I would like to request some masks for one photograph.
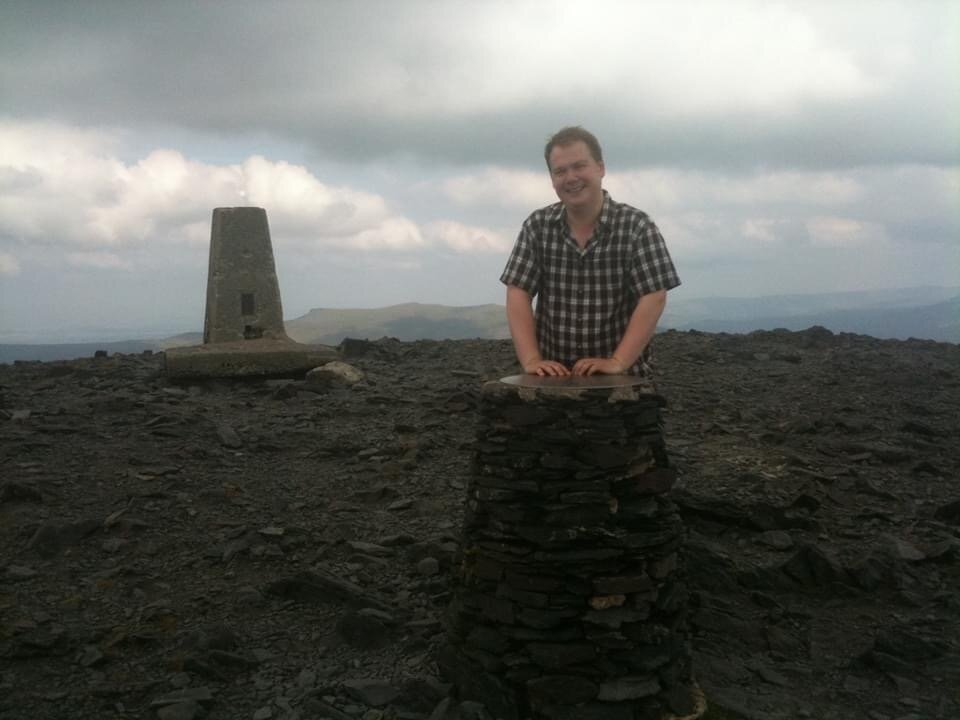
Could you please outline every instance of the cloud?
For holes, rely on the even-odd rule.
[[[490,205],[530,209],[548,204],[556,201],[546,170],[536,172],[500,167],[488,167],[478,172],[457,175],[443,181],[441,189],[445,196],[460,206],[477,206]]]
[[[0,275],[7,275],[11,276],[19,274],[21,270],[20,265],[16,257],[8,253],[0,253]]]
[[[952,90],[958,14],[954,3],[891,2],[872,5],[868,14],[856,3],[773,4],[755,0],[674,3],[613,0],[591,4],[530,0],[507,3],[433,2],[302,3],[154,4],[148,10],[95,1],[66,7],[15,0],[8,5],[0,35],[0,95],[23,116],[59,118],[72,123],[183,128],[212,136],[267,134],[311,147],[318,155],[354,160],[408,154],[433,161],[512,164],[536,168],[545,136],[564,123],[584,123],[595,130],[622,163],[697,163],[715,166],[835,166],[854,163],[956,162],[960,98]]]
[[[67,253],[66,258],[68,264],[78,267],[86,267],[102,269],[124,269],[128,270],[132,268],[132,264],[128,261],[123,259],[115,253],[107,252],[76,252],[74,253]]]
[[[109,136],[44,124],[36,127],[0,122],[0,247],[60,247],[68,251],[65,258],[71,265],[106,268],[127,268],[133,260],[131,253],[149,248],[154,256],[185,246],[204,249],[208,241],[210,209],[221,206],[254,205],[267,208],[274,242],[278,246],[320,249],[415,251],[429,244],[417,224],[390,209],[383,197],[373,193],[324,183],[303,166],[252,155],[241,163],[220,165],[193,161],[174,149],[157,149],[133,163],[125,163],[108,153],[112,145]]]
[[[797,207],[846,206],[864,197],[865,190],[861,182],[847,174],[836,172],[798,171],[775,171],[739,173],[714,172],[663,168],[609,174],[605,184],[617,196],[650,197],[659,207],[668,208],[690,205],[692,199],[704,205],[717,205],[751,207],[774,205]]]
[[[455,221],[446,220],[428,223],[424,228],[426,236],[434,243],[447,247],[459,253],[469,254],[478,253],[505,253],[509,251],[513,243],[500,233],[489,229],[466,225]]]
[[[843,248],[882,244],[887,243],[887,234],[883,226],[877,223],[842,217],[821,217],[812,217],[806,224],[811,244],[817,247],[832,247]]]

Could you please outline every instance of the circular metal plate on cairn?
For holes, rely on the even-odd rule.
[[[535,388],[561,388],[580,389],[595,388],[602,389],[626,387],[638,385],[648,385],[650,381],[645,378],[637,376],[621,375],[564,376],[542,376],[530,374],[523,374],[501,378],[500,382],[510,385]]]

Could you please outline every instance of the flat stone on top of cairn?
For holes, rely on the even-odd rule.
[[[447,618],[448,645],[441,654],[441,664],[454,683],[460,699],[482,701],[494,716],[509,720],[659,720],[700,717],[706,704],[693,679],[687,622],[687,592],[680,549],[684,526],[668,493],[674,481],[662,435],[661,408],[666,402],[645,379],[625,376],[546,378],[524,375],[483,385],[480,429],[467,496],[463,541]]]

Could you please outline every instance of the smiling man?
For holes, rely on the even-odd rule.
[[[659,230],[644,212],[613,200],[601,186],[605,171],[600,145],[595,136],[580,127],[566,127],[554,135],[546,145],[544,155],[559,202],[536,211],[526,219],[500,280],[507,286],[507,316],[518,360],[526,373],[541,375],[649,374],[649,344],[665,305],[667,291],[681,284]],[[531,301],[537,296],[536,315]]]

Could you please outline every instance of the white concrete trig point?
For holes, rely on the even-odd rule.
[[[288,339],[284,328],[281,299],[266,212],[262,207],[220,207],[213,210],[210,247],[204,334],[204,344],[260,339]]]

